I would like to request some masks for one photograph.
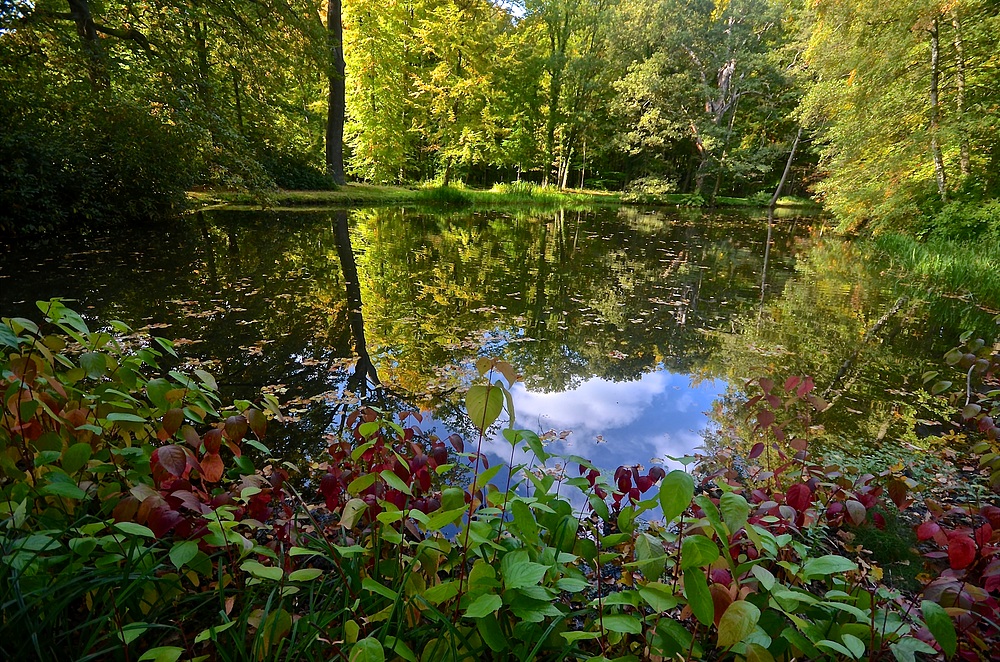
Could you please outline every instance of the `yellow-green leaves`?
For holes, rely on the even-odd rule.
[[[689,506],[694,495],[694,482],[690,475],[681,470],[674,470],[665,476],[660,484],[659,498],[664,520],[669,522],[679,516]]]
[[[496,421],[503,409],[504,398],[503,394],[504,388],[498,380],[494,385],[475,385],[470,388],[466,397],[466,407],[470,420],[477,429],[483,432]]]
[[[745,600],[739,600],[730,604],[721,618],[718,627],[718,644],[720,648],[727,648],[742,641],[753,632],[761,615],[760,609]]]

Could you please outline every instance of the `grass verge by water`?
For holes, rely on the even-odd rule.
[[[1000,309],[1000,253],[994,244],[939,240],[923,242],[909,236],[897,234],[885,234],[872,239],[873,246],[890,262],[890,268],[901,271],[911,279],[925,282],[929,287],[969,296],[976,303],[994,310]]]
[[[430,185],[410,188],[406,187],[351,183],[334,190],[301,191],[283,190],[268,192],[231,191],[223,190],[189,192],[188,197],[193,204],[204,207],[214,205],[266,207],[302,207],[411,204],[415,205],[492,208],[500,209],[514,207],[540,209],[576,208],[630,204],[690,206],[691,195],[669,194],[639,201],[625,200],[620,193],[593,190],[561,189],[550,187],[541,187],[525,181],[506,184],[499,184],[488,190],[466,188],[462,186],[448,186]],[[715,200],[718,207],[759,207],[751,198],[720,197]],[[778,204],[784,207],[816,206],[812,201],[796,198],[782,198]]]

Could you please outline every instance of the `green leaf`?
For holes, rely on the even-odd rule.
[[[256,561],[249,560],[240,565],[242,570],[259,579],[274,581],[279,581],[284,574],[282,568],[265,566]]]
[[[719,506],[722,516],[731,535],[735,535],[738,530],[744,527],[747,523],[750,509],[747,501],[743,496],[730,492],[728,492],[722,495]]]
[[[718,627],[718,647],[723,648],[728,648],[745,640],[755,629],[761,615],[760,610],[751,603],[744,600],[737,600],[729,605],[720,620]]]
[[[890,649],[898,662],[917,662],[916,653],[920,653],[928,655],[935,655],[937,652],[933,647],[922,641],[912,636],[907,636],[894,643],[890,644]]]
[[[683,539],[681,547],[681,568],[685,570],[698,567],[708,566],[717,560],[720,555],[719,549],[713,540],[703,535],[688,535]]]
[[[658,580],[664,571],[666,559],[666,553],[660,540],[643,532],[635,539],[635,556],[639,569],[648,580]]]
[[[503,400],[502,387],[497,385],[475,385],[470,388],[466,397],[466,407],[469,418],[475,427],[483,432],[497,420],[503,408]]]
[[[775,585],[776,579],[773,574],[765,568],[759,565],[752,566],[751,572],[758,581],[761,587],[766,590],[770,591],[773,586]]]
[[[559,633],[570,643],[582,640],[591,640],[601,638],[601,633],[594,631],[570,631]]]
[[[132,522],[118,522],[113,527],[128,535],[144,537],[152,539],[156,537],[153,531],[149,528],[140,524]]]
[[[86,492],[75,484],[64,482],[50,482],[38,491],[44,495],[61,497],[79,500],[86,498]]]
[[[844,557],[833,554],[807,560],[804,564],[802,570],[803,576],[807,578],[813,577],[824,576],[856,570],[858,565]]]
[[[213,636],[226,630],[237,624],[237,621],[231,621],[221,625],[208,628],[204,630],[195,637],[195,643],[201,643],[210,640]]]
[[[865,644],[861,639],[853,635],[844,632],[841,637],[843,643],[849,650],[854,659],[860,660],[864,656],[865,650]]]
[[[815,647],[833,651],[850,658],[852,657],[851,651],[845,646],[837,642],[829,640],[823,640],[816,643]]]
[[[637,616],[622,614],[603,615],[600,621],[605,629],[613,632],[617,632],[625,634],[641,634],[642,630],[642,622]]]
[[[365,577],[362,581],[362,588],[368,591],[382,596],[394,601],[398,598],[398,594],[394,591],[375,580],[370,577]]]
[[[501,652],[507,650],[510,646],[508,640],[500,626],[496,617],[492,613],[476,620],[478,631],[488,646],[495,652]]]
[[[709,590],[704,572],[699,568],[684,570],[683,575],[684,580],[683,584],[684,594],[694,614],[703,625],[710,626],[714,623],[714,604]]]
[[[488,614],[492,614],[501,608],[503,601],[499,595],[491,594],[485,594],[480,596],[469,605],[465,612],[465,616],[469,618],[482,618]]]
[[[149,398],[159,409],[165,410],[169,409],[171,404],[168,400],[166,396],[174,387],[169,381],[163,378],[157,378],[146,383],[146,391]]]
[[[639,594],[647,604],[657,612],[664,612],[674,608],[678,604],[678,600],[671,586],[658,582],[651,582],[638,589]]]
[[[447,526],[453,523],[467,511],[466,506],[461,507],[436,513],[430,517],[426,525],[427,531],[438,531]]]
[[[393,472],[389,470],[384,470],[379,474],[382,478],[390,487],[408,495],[412,495],[410,488],[402,479]]]
[[[517,499],[512,502],[510,507],[513,518],[513,523],[521,534],[522,538],[527,541],[537,541],[539,533],[539,526],[534,516],[529,507],[524,501]]]
[[[458,582],[451,580],[440,583],[425,590],[420,596],[432,604],[438,604],[454,597],[458,594],[459,587]]]
[[[673,470],[662,479],[659,491],[659,498],[664,520],[670,522],[681,514],[690,504],[694,494],[694,482],[690,475],[680,470]]]
[[[90,444],[85,442],[81,442],[68,447],[63,453],[62,458],[61,465],[64,471],[69,474],[74,474],[85,466],[92,454],[92,448]]]
[[[146,631],[152,627],[151,624],[143,622],[134,622],[132,623],[126,624],[117,632],[118,637],[122,640],[125,645],[129,645]]]
[[[93,378],[101,377],[107,369],[108,364],[106,354],[95,352],[85,352],[79,356],[80,364],[86,371],[88,377]]]
[[[141,655],[138,659],[139,662],[147,661],[158,662],[176,662],[184,652],[183,648],[171,646],[164,646],[150,649]]]
[[[367,505],[362,499],[351,498],[344,506],[341,513],[340,523],[343,528],[350,529],[354,527],[358,520],[367,510]]]
[[[954,656],[957,646],[957,637],[953,621],[944,608],[935,602],[927,601],[921,601],[921,611],[928,629],[940,646],[946,657]]]
[[[538,585],[544,576],[547,570],[546,566],[528,561],[526,553],[515,552],[506,554],[501,563],[501,575],[503,579],[505,588],[512,589]]]
[[[311,581],[316,579],[323,575],[323,570],[316,568],[304,568],[291,572],[288,576],[289,581]]]
[[[146,423],[146,419],[134,414],[119,412],[113,412],[107,415],[106,420],[114,422],[123,422]]]
[[[364,474],[351,481],[347,487],[348,493],[352,495],[358,495],[376,482],[378,476],[372,472],[367,474]]]
[[[169,558],[176,568],[180,569],[197,555],[198,551],[198,542],[189,540],[175,543],[171,548],[169,554]]]

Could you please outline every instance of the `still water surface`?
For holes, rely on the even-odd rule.
[[[294,420],[269,441],[276,454],[298,462],[318,454],[336,428],[354,362],[360,324],[378,376],[398,405],[401,400],[435,412],[423,427],[472,433],[459,408],[477,356],[496,356],[511,362],[524,379],[513,390],[518,426],[545,433],[561,451],[588,457],[607,468],[690,454],[740,413],[734,404],[749,377],[810,373],[835,406],[817,418],[819,438],[856,453],[915,441],[914,423],[932,413],[923,405],[919,378],[966,328],[988,328],[990,315],[959,299],[943,297],[925,285],[904,283],[863,249],[824,234],[818,217],[783,215],[770,227],[761,212],[706,213],[628,208],[534,214],[487,212],[426,213],[394,207],[348,211],[349,241],[336,230],[345,215],[332,210],[204,211],[163,232],[92,238],[64,245],[14,251],[0,259],[0,315],[39,318],[33,301],[58,296],[72,299],[90,321],[116,319],[177,341],[178,350],[215,373],[227,396],[252,397],[264,386],[277,393]],[[866,344],[861,339],[893,307],[899,308]]]

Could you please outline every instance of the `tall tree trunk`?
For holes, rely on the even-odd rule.
[[[951,13],[952,24],[955,31],[954,44],[956,55],[956,107],[960,137],[960,172],[963,177],[969,174],[970,168],[970,154],[968,136],[965,126],[965,92],[966,88],[965,69],[966,65],[961,23],[957,9],[952,8]]]
[[[586,139],[584,139],[582,150],[582,161],[580,175],[580,189],[583,190],[584,188],[586,168]]]
[[[558,121],[558,107],[561,95],[562,78],[562,67],[560,66],[550,75],[549,96],[549,106],[546,124],[545,162],[543,171],[542,186],[548,186],[550,179],[552,167],[555,158],[555,133]]]
[[[343,51],[342,0],[328,0],[327,9],[327,31],[330,60],[328,64],[328,76],[329,90],[326,135],[326,161],[327,171],[337,185],[345,184],[343,153],[343,139],[346,101],[345,74],[345,61]]]
[[[773,210],[776,205],[787,180],[802,133],[802,128],[799,127],[791,148],[789,156],[787,160],[781,177],[773,195],[770,200],[768,207],[769,210]]]
[[[346,210],[336,210],[334,214],[334,235],[345,284],[347,298],[349,323],[358,360],[354,370],[348,381],[348,388],[363,395],[367,389],[369,379],[377,387],[380,383],[376,369],[370,357],[366,343],[359,276],[349,234],[348,214]]]
[[[568,185],[568,179],[571,166],[571,161],[574,149],[570,147],[567,152],[563,162],[562,173],[560,188],[562,189],[566,189]]]
[[[930,120],[931,146],[938,192],[943,203],[947,203],[947,185],[939,134],[940,130],[939,83],[940,74],[939,63],[939,20],[935,18],[930,31],[931,39]]]
[[[245,132],[240,89],[241,85],[241,78],[238,71],[235,67],[231,67],[231,72],[233,83],[233,89],[236,113],[237,115],[237,124],[240,135],[244,136]]]
[[[77,33],[84,51],[87,57],[88,76],[92,84],[98,87],[106,87],[109,83],[107,71],[97,31],[97,27],[90,10],[89,0],[68,0],[70,15],[75,24]]]

